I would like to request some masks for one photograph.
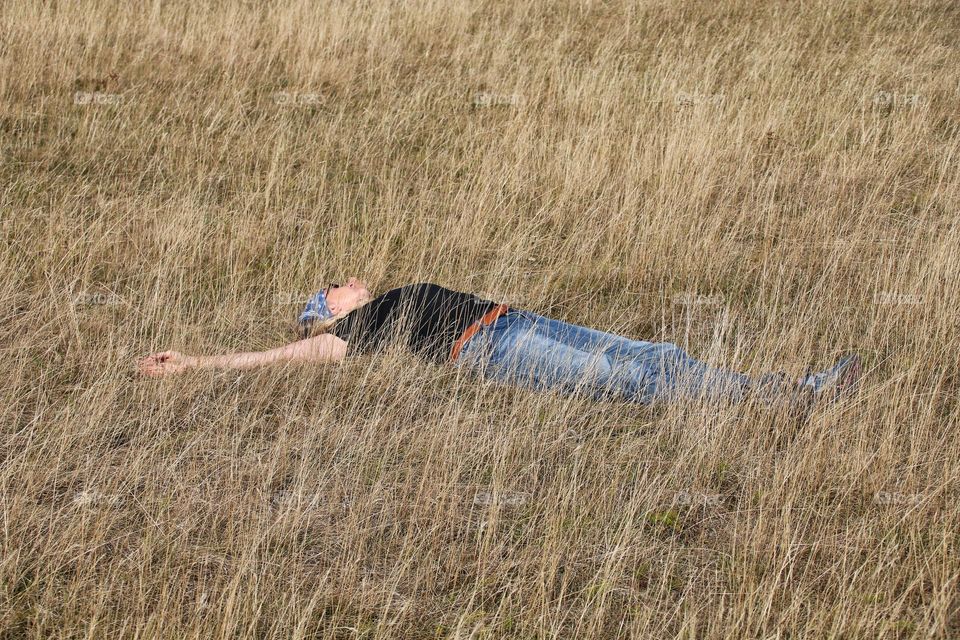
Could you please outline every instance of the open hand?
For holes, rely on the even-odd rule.
[[[141,374],[152,377],[158,377],[181,372],[195,366],[195,358],[176,351],[168,350],[169,351],[158,352],[145,357],[138,361],[138,369]]]

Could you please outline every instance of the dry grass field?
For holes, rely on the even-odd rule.
[[[960,5],[951,0],[548,2],[433,0],[406,2],[150,2],[5,0],[0,6],[0,299],[0,494],[0,638],[960,638],[960,471],[958,317],[960,306]],[[862,354],[866,370],[860,395],[798,421],[766,407],[646,406],[540,393],[481,381],[451,367],[430,365],[399,349],[330,366],[281,365],[247,372],[204,371],[158,380],[135,376],[135,359],[162,348],[202,354],[271,348],[293,340],[289,326],[310,293],[352,274],[366,280],[375,295],[409,282],[430,281],[571,322],[640,339],[675,342],[709,363],[754,373],[826,368],[846,350]]]

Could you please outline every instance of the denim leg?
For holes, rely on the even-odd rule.
[[[638,372],[632,351],[647,343],[630,341],[619,335],[565,322],[528,311],[519,311],[520,318],[508,331],[515,336],[510,348],[517,353],[517,364],[527,371],[540,372],[534,376],[541,384],[566,389],[574,384],[596,399],[635,399],[641,394],[643,382],[642,372]]]
[[[740,401],[753,383],[747,375],[710,366],[692,357],[674,343],[651,343],[568,323],[527,311],[518,311],[499,318],[494,324],[484,328],[466,344],[460,358],[480,364],[486,377],[539,390],[551,388],[567,392],[585,392],[597,399],[616,398],[647,404],[660,400],[702,396],[712,400],[724,399]]]
[[[669,342],[652,343],[565,322],[523,310],[524,315],[539,327],[542,334],[552,339],[588,352],[602,354],[610,367],[610,373],[603,382],[624,399],[648,404],[656,400],[674,400],[680,397],[695,398],[700,397],[712,401],[722,400],[737,401],[743,400],[749,390],[755,383],[749,376],[733,371],[711,366],[693,357],[677,345]]]
[[[569,394],[586,394],[597,400],[611,395],[609,380],[612,367],[602,353],[594,353],[580,349],[575,345],[557,339],[548,332],[546,323],[536,321],[519,311],[499,317],[492,325],[484,327],[465,344],[456,365],[478,369],[484,378],[539,391],[553,389]]]
[[[743,401],[756,383],[747,375],[726,369],[712,366],[695,358],[674,343],[656,343],[645,357],[649,383],[645,390],[645,397],[651,400],[665,400],[670,401],[683,397],[690,399],[701,399],[713,402],[721,401],[738,402]]]

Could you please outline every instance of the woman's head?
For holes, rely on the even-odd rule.
[[[365,283],[355,277],[350,277],[344,286],[332,284],[327,288],[325,295],[327,305],[334,316],[338,318],[370,301],[371,297]]]
[[[371,300],[371,295],[364,282],[355,277],[350,277],[344,285],[332,283],[312,297],[298,320],[300,338],[304,338],[328,331],[335,323],[355,309],[365,304]]]

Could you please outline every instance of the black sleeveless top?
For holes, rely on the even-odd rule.
[[[416,283],[390,290],[351,312],[337,322],[329,332],[347,341],[347,355],[375,353],[392,344],[400,344],[429,361],[438,364],[449,361],[453,345],[466,329],[498,304],[475,295],[454,290],[430,283]]]

